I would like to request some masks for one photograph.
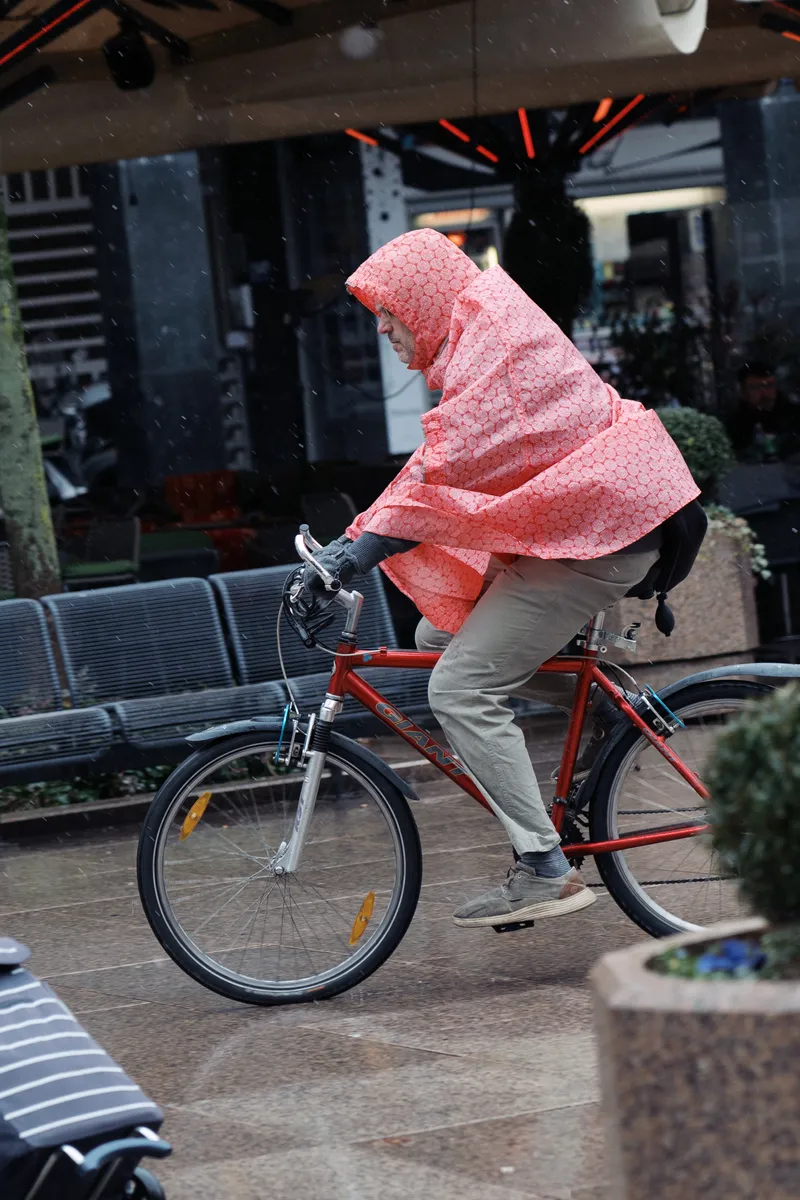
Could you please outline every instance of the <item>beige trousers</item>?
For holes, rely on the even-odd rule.
[[[543,560],[522,556],[495,575],[457,635],[440,632],[423,617],[415,636],[418,649],[444,651],[430,678],[429,693],[431,707],[451,745],[498,815],[518,853],[550,850],[560,841],[545,808],[522,733],[508,703],[510,695],[532,697],[569,710],[575,685],[574,677],[553,675],[532,678],[542,663],[560,651],[593,615],[612,606],[643,578],[659,553],[618,554],[588,561]]]

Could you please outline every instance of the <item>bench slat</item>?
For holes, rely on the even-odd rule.
[[[60,686],[48,635],[44,611],[34,600],[16,599],[0,602],[0,717],[15,717],[60,709],[62,705]]]
[[[200,579],[181,579],[49,596],[43,601],[53,618],[73,703],[80,707],[113,701],[187,693],[235,685],[214,596],[208,582]]]
[[[212,576],[210,581],[219,594],[231,638],[231,644],[241,682],[251,683],[280,679],[280,667],[277,650],[276,624],[285,579],[295,566],[277,566]],[[379,570],[374,570],[353,584],[365,597],[359,631],[359,644],[367,648],[385,646],[396,649],[397,641]],[[281,644],[288,674],[293,677],[331,671],[332,659],[322,651],[306,649],[284,620],[281,630]],[[344,610],[336,605],[336,620],[321,636],[327,646],[334,647],[345,620]]]
[[[194,694],[116,703],[114,709],[127,742],[138,749],[149,750],[156,748],[180,746],[189,735],[218,724],[261,716],[278,716],[284,709],[287,699],[284,688],[275,682],[233,688],[215,689]]]
[[[89,709],[19,717],[0,721],[0,778],[12,776],[24,767],[26,777],[35,777],[35,768],[60,762],[64,768],[97,762],[111,749],[113,732],[109,715],[103,709]]]

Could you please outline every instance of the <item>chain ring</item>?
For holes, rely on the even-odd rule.
[[[582,844],[587,841],[584,830],[588,829],[588,819],[580,815],[567,813],[564,818],[561,833],[561,846]],[[571,866],[579,870],[582,865],[586,856],[580,854],[574,854],[567,859]]]

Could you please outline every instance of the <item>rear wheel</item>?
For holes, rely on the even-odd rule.
[[[746,914],[739,896],[738,884],[714,854],[708,834],[596,856],[600,876],[618,905],[642,928],[655,937],[696,929],[721,921]],[[706,818],[706,803],[634,726],[609,756],[600,777],[590,807],[590,840],[604,841],[647,829],[702,823]],[[720,734],[738,717],[747,702],[772,691],[768,685],[724,680],[685,687],[669,697],[670,706],[686,727],[673,733],[668,745],[701,780]]]
[[[162,786],[145,819],[139,843],[138,878],[143,907],[157,938],[174,961],[198,982],[230,998],[256,1004],[276,1004],[326,998],[354,986],[378,968],[399,944],[415,912],[421,884],[421,851],[415,822],[400,788],[340,743],[329,752],[300,866],[295,873],[279,875],[271,868],[279,846],[291,833],[304,773],[302,769],[283,770],[272,765],[276,747],[273,738],[248,734],[226,740],[191,756]]]

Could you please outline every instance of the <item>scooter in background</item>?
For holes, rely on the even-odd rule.
[[[63,504],[85,496],[91,488],[102,480],[114,486],[118,450],[114,444],[110,401],[111,395],[108,383],[98,382],[81,389],[59,389],[39,402],[39,427],[46,475],[51,502]]]

